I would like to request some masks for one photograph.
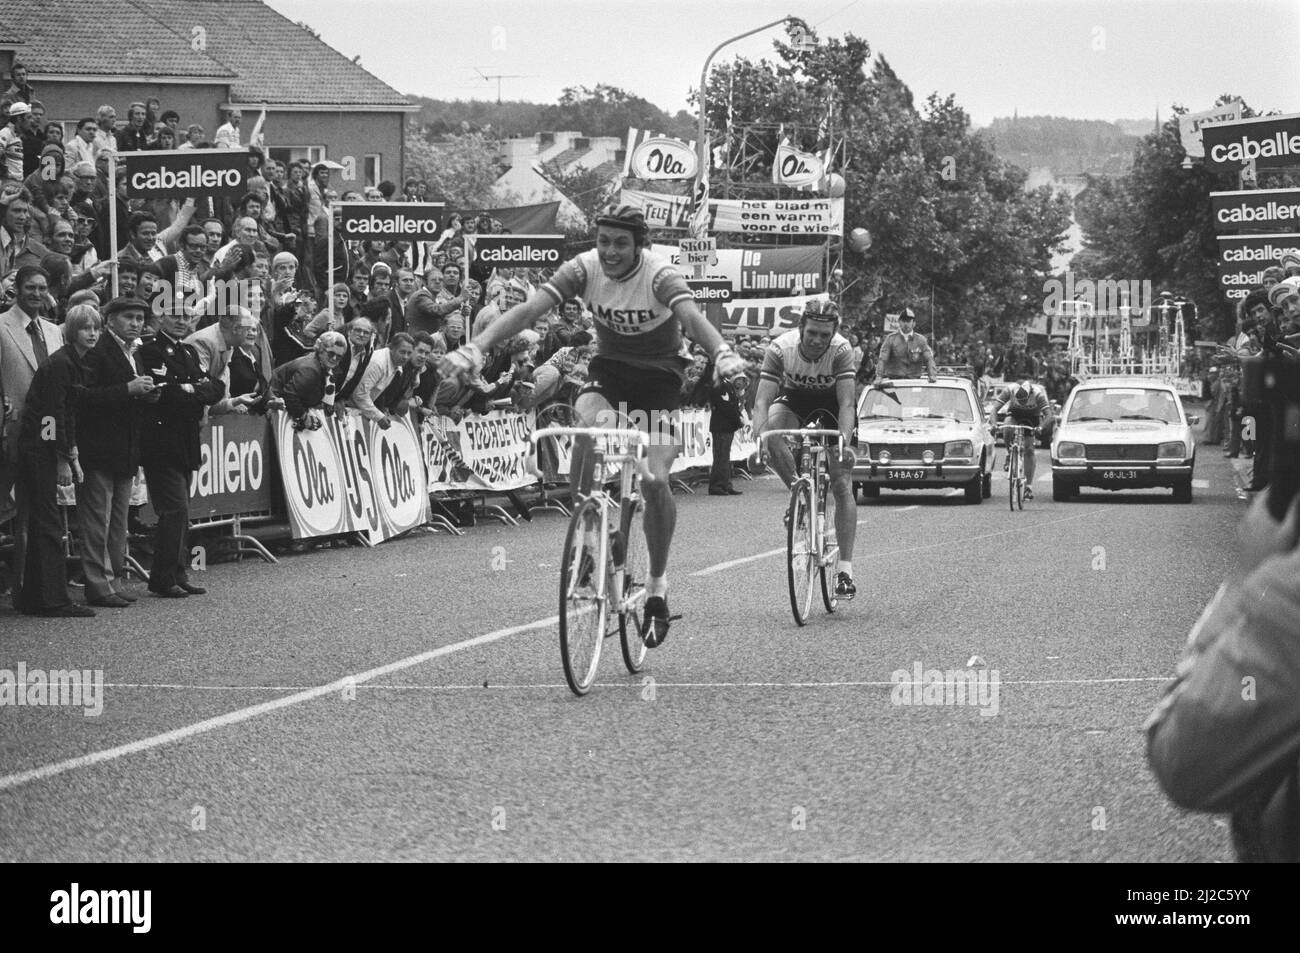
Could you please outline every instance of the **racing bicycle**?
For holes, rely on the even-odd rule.
[[[644,505],[639,483],[654,479],[645,461],[646,434],[640,430],[570,427],[553,427],[535,431],[530,438],[535,444],[543,438],[577,437],[596,438],[580,485],[580,501],[574,507],[565,539],[560,568],[559,607],[560,648],[566,681],[575,695],[586,695],[594,683],[604,639],[613,636],[607,624],[611,613],[617,613],[624,663],[630,673],[640,673],[646,656],[646,620],[638,615],[644,608],[650,561],[643,527]],[[618,467],[618,498],[606,491],[603,479],[593,479],[592,474],[606,475],[609,467]]]
[[[1013,512],[1018,509],[1023,510],[1023,500],[1024,492],[1028,485],[1025,468],[1024,453],[1033,452],[1031,441],[1026,450],[1026,442],[1030,439],[1027,434],[1036,431],[1035,427],[1008,423],[1003,425],[1003,430],[1015,430],[1015,436],[1008,448],[1008,466],[1009,508]]]
[[[839,602],[834,592],[834,569],[839,556],[838,542],[835,538],[835,498],[830,491],[830,478],[825,459],[830,450],[829,439],[834,438],[840,460],[845,456],[843,434],[837,430],[803,428],[768,430],[763,433],[763,438],[776,436],[798,438],[794,450],[796,477],[790,488],[790,501],[786,519],[788,584],[792,612],[799,627],[806,624],[810,614],[814,592],[819,580],[822,599],[828,613],[834,613]]]

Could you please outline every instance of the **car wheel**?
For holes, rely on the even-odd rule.
[[[1173,498],[1175,503],[1191,503],[1193,497],[1191,479],[1175,484],[1173,488]]]
[[[984,496],[984,482],[982,477],[978,475],[964,486],[964,498],[966,503],[978,504],[982,503]]]
[[[1076,495],[1077,491],[1077,487],[1067,481],[1059,479],[1053,479],[1053,500],[1056,502],[1066,502]]]

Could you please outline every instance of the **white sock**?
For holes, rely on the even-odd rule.
[[[650,576],[647,581],[646,590],[647,597],[651,597],[655,596],[666,597],[667,587],[666,575],[662,576]]]
[[[852,561],[838,560],[837,572],[842,572],[852,576]]]

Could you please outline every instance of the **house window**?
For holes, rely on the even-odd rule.
[[[322,161],[326,158],[326,146],[289,146],[287,147],[272,147],[269,151],[269,157],[277,162],[287,164],[295,161],[306,160],[310,166]]]
[[[364,158],[365,167],[364,172],[365,183],[367,187],[377,186],[382,179],[381,174],[381,154],[366,154]]]

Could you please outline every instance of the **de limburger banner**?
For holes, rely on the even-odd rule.
[[[133,152],[118,154],[116,161],[125,165],[127,195],[133,199],[183,199],[189,197],[240,197],[247,191],[246,184],[250,174],[247,150],[207,149]]]
[[[437,240],[441,232],[444,203],[339,202],[334,206],[341,210],[340,230],[346,240],[376,240],[413,242]]]

